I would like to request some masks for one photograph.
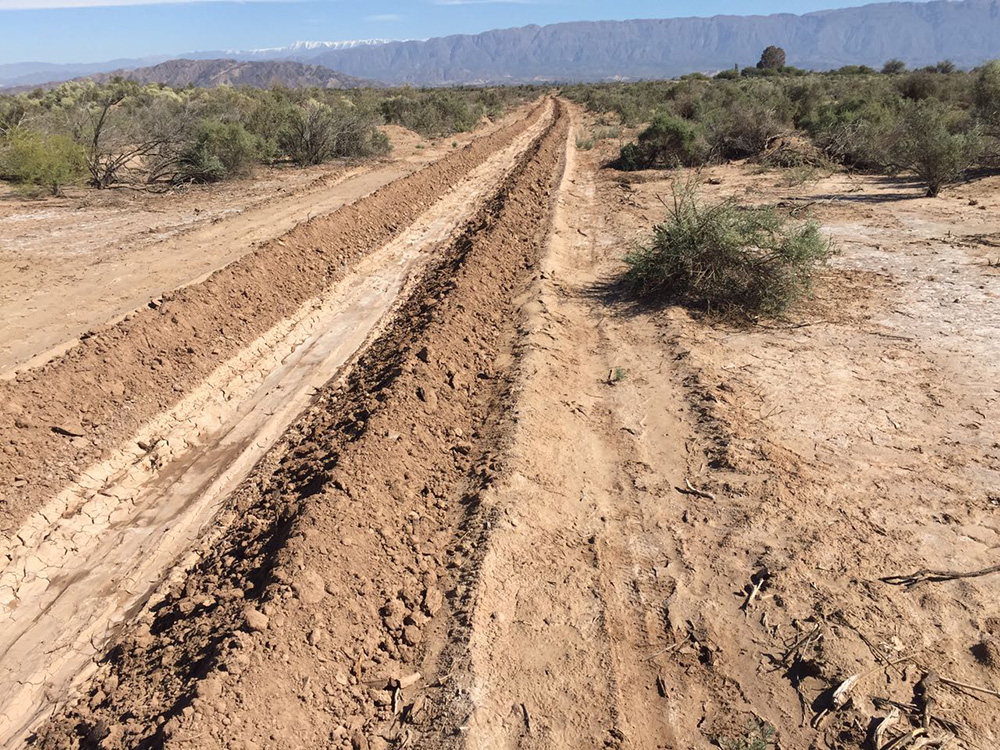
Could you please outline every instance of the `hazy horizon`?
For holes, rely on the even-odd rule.
[[[340,0],[268,2],[209,2],[198,0],[177,3],[154,0],[0,0],[0,64],[35,62],[67,64],[174,55],[190,52],[284,47],[298,41],[332,41],[366,39],[419,39],[459,34],[474,34],[494,29],[565,22],[696,16],[802,13],[872,4],[871,0],[757,0],[737,3],[732,0],[682,0],[665,4],[651,0],[583,0],[570,2],[565,0],[379,0],[361,5]]]

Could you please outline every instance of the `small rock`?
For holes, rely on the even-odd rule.
[[[426,411],[431,412],[436,410],[438,403],[437,395],[432,389],[428,389],[421,386],[417,388],[417,395],[420,400],[424,402]]]
[[[403,642],[410,646],[416,646],[420,641],[422,637],[422,632],[418,627],[410,625],[404,628],[403,631]]]
[[[255,608],[250,607],[245,610],[244,615],[246,620],[247,628],[252,632],[262,632],[266,631],[269,625],[269,617]]]
[[[300,579],[293,583],[292,587],[299,599],[308,604],[313,604],[317,603],[323,599],[325,595],[325,582],[317,573],[310,571],[303,574]]]
[[[407,614],[406,608],[401,601],[395,599],[390,601],[383,607],[382,612],[383,619],[387,627],[392,630],[398,630],[402,628],[404,620]]]
[[[442,592],[438,589],[434,587],[429,587],[424,591],[423,600],[423,606],[429,615],[434,616],[442,607],[444,599]]]

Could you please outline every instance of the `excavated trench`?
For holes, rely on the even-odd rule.
[[[485,157],[396,237],[338,274],[335,282],[224,361],[169,409],[144,422],[122,446],[101,456],[11,535],[5,551],[8,562],[0,570],[0,744],[17,746],[27,739],[52,746],[159,746],[170,734],[167,720],[187,717],[183,710],[224,635],[246,629],[247,614],[240,601],[261,596],[271,568],[286,551],[288,526],[302,511],[284,502],[282,511],[251,517],[255,533],[247,537],[240,531],[247,518],[247,499],[288,473],[290,456],[301,452],[306,422],[287,430],[339,371],[360,400],[371,398],[372,373],[395,379],[404,341],[419,331],[422,318],[409,309],[436,288],[444,295],[457,283],[448,278],[471,252],[471,238],[498,229],[490,225],[538,157],[540,145],[553,137],[558,106],[550,101],[522,126],[508,129],[505,146]],[[186,668],[165,674],[163,654],[179,650],[160,634],[180,625],[206,626],[192,610],[214,611],[209,640],[194,638],[174,656]],[[92,706],[72,699],[76,692],[96,690],[108,708],[145,696],[143,709],[93,721],[78,718]],[[186,592],[211,565],[221,565],[239,587],[221,585],[222,575],[210,576],[207,595],[193,608],[188,596],[171,612],[178,588]],[[33,737],[31,729],[67,699],[77,703],[70,710]],[[337,453],[338,431],[314,434],[314,445],[327,456]],[[306,481],[311,491],[295,490],[298,503],[331,480],[322,472]],[[159,672],[129,671],[152,654],[159,657]],[[248,548],[256,545],[271,562],[263,567]],[[129,679],[141,675],[152,683],[126,688]],[[309,240],[321,245],[323,234],[314,232]],[[351,413],[350,425],[366,421]],[[431,398],[421,389],[421,404]]]

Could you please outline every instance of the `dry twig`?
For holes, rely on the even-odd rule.
[[[714,501],[716,498],[714,494],[698,490],[692,486],[690,480],[685,479],[686,488],[677,487],[674,489],[683,494],[690,495]]]
[[[980,570],[967,572],[923,569],[912,574],[904,576],[892,576],[881,578],[882,582],[892,585],[903,586],[907,588],[912,588],[924,583],[935,582],[943,582],[953,580],[981,577],[1000,572],[1000,564]]]

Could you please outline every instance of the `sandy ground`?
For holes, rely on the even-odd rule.
[[[733,196],[748,203],[777,203],[818,221],[839,251],[817,284],[815,294],[783,320],[748,329],[698,320],[678,308],[654,315],[605,299],[637,329],[649,320],[674,364],[667,369],[683,387],[691,426],[687,477],[673,473],[661,491],[673,519],[665,536],[674,552],[663,557],[670,595],[662,602],[666,641],[650,650],[662,670],[673,738],[665,747],[698,747],[736,735],[747,721],[764,721],[776,728],[779,748],[865,747],[874,726],[896,706],[904,716],[883,741],[928,724],[913,742],[956,736],[952,746],[988,748],[1000,740],[1000,670],[997,654],[997,576],[930,583],[909,590],[879,580],[920,570],[975,571],[996,564],[999,451],[992,426],[1000,415],[997,328],[1000,318],[995,260],[1000,179],[989,178],[952,189],[939,199],[925,199],[919,186],[908,181],[834,175],[800,182],[792,172],[766,172],[749,165],[713,168],[698,175],[706,200]],[[599,179],[597,213],[606,210],[607,277],[615,272],[615,260],[665,214],[661,199],[670,200],[670,180],[655,172],[627,181],[606,170]],[[829,712],[832,691],[851,678],[844,710]],[[651,377],[654,360],[625,379]],[[712,498],[681,494],[689,482]],[[669,454],[648,463],[657,477]]]
[[[615,293],[622,255],[662,217],[672,174],[653,172],[625,177],[602,167],[617,144],[577,150],[575,136],[592,125],[574,106],[560,102],[480,141],[472,149],[300,228],[125,325],[84,341],[78,354],[17,378],[17,408],[0,413],[7,446],[8,473],[24,494],[6,507],[43,511],[6,537],[7,571],[24,591],[0,577],[8,623],[45,609],[44,590],[108,602],[100,637],[54,656],[41,646],[67,636],[56,622],[24,629],[6,650],[53,679],[44,659],[87,660],[32,697],[29,744],[47,748],[665,748],[815,749],[948,747],[990,750],[1000,744],[1000,574],[931,581],[909,588],[882,579],[926,569],[969,573],[995,564],[998,545],[998,287],[1000,178],[981,179],[929,200],[910,182],[726,166],[695,173],[708,199],[732,196],[817,220],[839,250],[807,299],[780,320],[739,327],[676,308],[637,308]],[[101,522],[126,541],[149,533],[142,560],[163,559],[139,579],[84,562]],[[112,485],[102,478],[86,502],[45,506],[82,481],[75,471],[118,455],[138,458]],[[157,542],[156,513],[179,525],[209,495],[212,503],[181,541]],[[88,373],[135,357],[121,395],[88,382]],[[222,433],[197,422],[201,413],[241,425],[250,454],[228,450]],[[50,415],[35,404],[52,384],[87,408],[75,417],[68,398]],[[104,400],[137,414],[93,434]],[[155,426],[171,413],[188,438],[167,440]],[[188,489],[179,470],[189,465],[216,490]],[[49,443],[79,441],[78,428],[97,442],[66,453]],[[220,347],[203,368],[183,347]],[[71,561],[53,578],[46,544]],[[3,696],[40,681],[22,677],[0,684]],[[140,513],[123,477],[147,488]],[[770,744],[751,744],[760,724],[775,730]],[[157,399],[137,399],[145,371]],[[73,604],[80,621],[102,623]]]

